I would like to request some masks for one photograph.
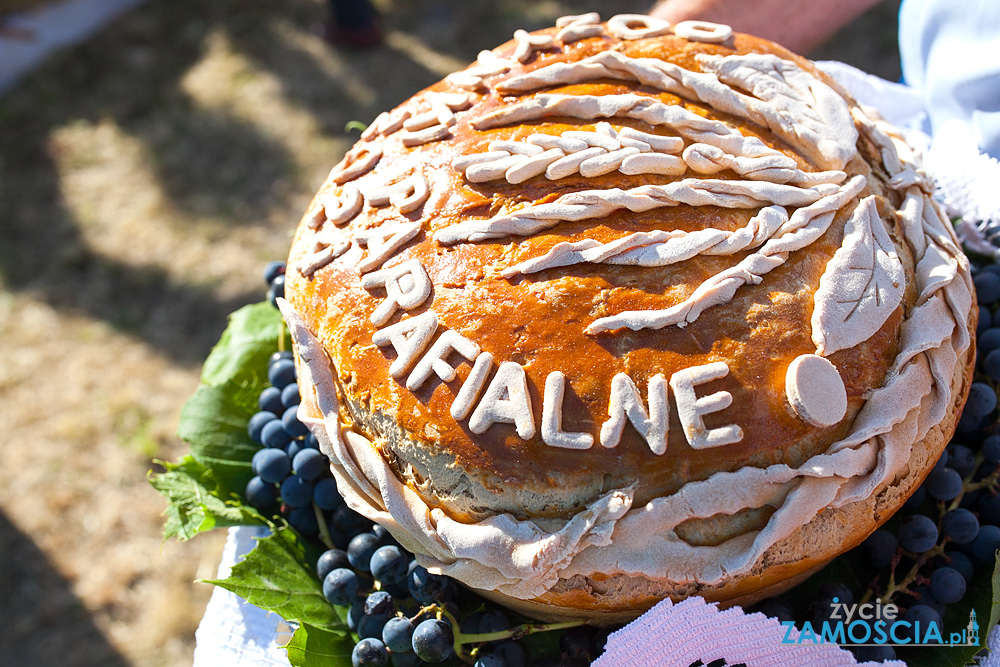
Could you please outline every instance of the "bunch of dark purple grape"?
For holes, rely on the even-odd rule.
[[[258,400],[259,411],[252,416],[247,427],[251,440],[263,446],[253,457],[250,465],[255,476],[247,484],[245,494],[248,504],[266,514],[279,510],[300,534],[311,538],[321,532],[320,522],[325,523],[338,516],[338,524],[349,525],[340,516],[346,510],[324,455],[318,450],[318,442],[297,417],[297,411],[300,400],[295,368],[291,352],[275,352],[268,362],[268,377],[271,385],[262,391]]]
[[[895,603],[903,613],[902,621],[920,621],[922,628],[934,623],[943,637],[945,607],[963,601],[976,568],[993,568],[1000,543],[1000,426],[997,422],[997,387],[1000,377],[1000,265],[990,264],[972,269],[979,307],[977,334],[977,372],[954,437],[931,472],[893,520],[873,533],[860,548],[869,562],[879,569],[880,576],[858,595],[843,583],[827,583],[804,615],[797,618],[792,607],[779,597],[763,601],[757,609],[781,620],[807,620],[817,630],[830,615],[833,602],[850,605],[857,602]],[[858,659],[881,660],[895,658],[894,648],[887,646],[869,646],[856,649]]]
[[[586,665],[603,651],[608,631],[584,626],[577,622],[547,625],[533,624],[514,625],[504,610],[460,588],[448,577],[429,573],[379,525],[372,525],[370,530],[353,535],[345,549],[334,548],[324,552],[317,562],[317,573],[323,583],[323,594],[333,605],[349,607],[347,625],[359,638],[352,655],[352,667],[403,667],[461,661],[479,667],[523,667],[529,664],[535,667],[574,667]],[[560,630],[559,645],[561,656],[558,663],[546,658],[537,658],[529,662],[531,651],[518,640],[536,631]]]

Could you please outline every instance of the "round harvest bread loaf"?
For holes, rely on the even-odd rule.
[[[424,565],[538,617],[583,616],[612,621],[634,617],[663,597],[699,596],[728,603],[747,602],[783,590],[865,538],[901,505],[932,467],[952,433],[970,384],[975,310],[968,265],[949,223],[929,197],[932,185],[899,134],[872,110],[859,107],[809,62],[771,43],[702,21],[670,25],[644,16],[562,18],[554,29],[525,33],[374,120],[322,187],[295,233],[282,308],[295,340],[303,399],[299,414],[318,436],[349,506],[385,526]]]

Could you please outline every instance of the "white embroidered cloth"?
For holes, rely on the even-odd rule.
[[[860,664],[905,667],[904,662],[856,663],[852,654],[837,647],[782,644],[786,628],[760,614],[747,615],[737,608],[721,611],[698,597],[674,604],[667,599],[629,625],[610,636],[604,655],[594,663],[597,667],[687,667],[701,659],[703,665],[722,658],[731,667],[743,663],[748,667],[849,667]],[[965,241],[977,242],[972,223],[981,220],[1000,220],[1000,163],[978,152],[974,138],[960,124],[940,128],[934,142],[917,127],[924,115],[922,97],[912,89],[868,75],[840,62],[824,62],[819,66],[843,85],[859,102],[876,108],[891,122],[907,130],[907,140],[924,151],[925,168],[938,178],[939,197],[953,215],[966,219]],[[288,665],[285,653],[279,646],[289,640],[291,630],[276,614],[265,612],[224,589],[215,589],[196,635],[195,667]],[[232,565],[253,548],[256,537],[266,534],[259,528],[230,528],[218,577],[226,577]],[[979,664],[983,667],[1000,667],[1000,632],[994,631],[987,639],[992,653]]]

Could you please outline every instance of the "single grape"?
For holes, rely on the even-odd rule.
[[[290,511],[288,515],[288,521],[291,526],[301,534],[308,537],[315,536],[318,532],[318,523],[315,512],[310,503],[304,506],[295,508]]]
[[[956,428],[956,433],[964,436],[973,437],[977,435],[988,422],[988,417],[974,415],[967,410],[963,410]]]
[[[977,353],[979,358],[983,359],[991,352],[1000,348],[1000,327],[992,327],[985,330],[982,335],[977,336]]]
[[[328,521],[327,526],[327,531],[329,534],[331,541],[335,548],[340,549],[345,551],[349,543],[350,537],[340,531]],[[315,488],[314,490],[314,502],[315,500]]]
[[[932,572],[929,586],[931,595],[938,601],[944,604],[951,604],[960,601],[966,592],[966,582],[961,573],[950,567],[940,567]]]
[[[350,542],[347,549],[348,556],[353,567],[362,572],[369,572],[370,560],[376,549],[380,546],[378,537],[370,532],[357,534]]]
[[[248,423],[248,434],[252,440],[258,444],[264,444],[262,438],[262,431],[265,425],[278,419],[276,413],[266,412],[258,412],[251,417]]]
[[[357,632],[360,621],[364,616],[363,610],[364,606],[364,600],[355,600],[351,605],[348,611],[346,623],[351,632]]]
[[[412,651],[412,646],[411,642],[413,633],[415,627],[412,621],[405,617],[397,616],[389,619],[383,628],[382,633],[382,641],[392,652],[408,652]]]
[[[906,501],[902,508],[913,511],[917,510],[927,497],[926,489],[920,485]]]
[[[921,585],[910,589],[908,595],[913,601],[911,605],[925,605],[937,612],[942,618],[946,610],[944,604],[936,600],[931,593],[928,585]]]
[[[942,518],[941,527],[942,533],[948,537],[956,544],[967,544],[972,542],[978,534],[980,526],[977,518],[969,509],[958,508],[948,511]]]
[[[266,387],[260,394],[258,398],[258,406],[260,411],[270,412],[276,414],[281,414],[285,409],[281,400],[281,391],[274,387]]]
[[[924,484],[929,494],[937,500],[948,501],[955,499],[962,492],[963,484],[963,480],[957,471],[949,467],[938,470],[933,470],[928,476]]]
[[[262,480],[259,476],[254,476],[247,484],[245,491],[245,496],[248,503],[253,507],[263,512],[272,509],[276,506],[277,498],[277,492],[273,484],[270,484]]]
[[[276,419],[266,423],[261,431],[261,436],[262,444],[268,447],[275,448],[283,448],[288,445],[292,438],[289,435],[284,428],[280,419]]]
[[[266,482],[273,484],[281,483],[287,476],[291,468],[291,462],[285,452],[279,449],[265,448],[255,453],[251,462],[251,469]]]
[[[984,417],[990,414],[997,406],[997,396],[993,388],[984,382],[972,382],[970,387],[969,394],[963,413],[967,412],[978,417]]]
[[[296,374],[294,362],[286,359],[282,359],[270,366],[268,370],[268,379],[273,386],[279,389],[283,389],[296,381]]]
[[[386,591],[379,590],[371,593],[366,597],[364,611],[366,615],[384,619],[388,619],[394,612],[394,602],[391,595]]]
[[[491,650],[492,654],[503,657],[506,667],[524,667],[527,660],[527,654],[525,650],[517,641],[509,639],[501,642]],[[600,629],[595,629],[595,639],[599,636],[603,636],[599,649],[595,651],[592,650],[592,655],[598,655],[603,652],[604,644],[607,637],[607,633]],[[592,648],[594,645],[594,641],[592,641]]]
[[[479,633],[492,633],[507,630],[512,626],[508,616],[498,609],[492,609],[484,612],[480,619],[478,629]]]
[[[1000,548],[1000,527],[992,525],[982,525],[976,538],[971,544],[971,548],[972,554],[975,558],[984,563],[991,563],[995,562],[997,549]]]
[[[1000,525],[1000,496],[993,496],[987,493],[980,497],[977,506],[979,513],[979,520],[981,524]]]
[[[352,667],[386,667],[389,663],[389,655],[384,644],[377,638],[370,637],[363,639],[356,644],[352,652]]]
[[[297,414],[298,410],[298,406],[291,406],[284,411],[281,418],[281,422],[284,429],[292,438],[296,438],[303,437],[309,433],[308,429],[299,419]]]
[[[942,622],[941,615],[932,606],[925,604],[917,604],[909,608],[903,616],[903,620],[907,621],[914,625],[913,630],[916,634],[916,641],[922,642],[927,633],[930,624],[936,624],[940,634],[942,627]]]
[[[923,553],[934,547],[938,538],[938,531],[934,521],[924,515],[916,514],[910,516],[903,522],[898,531],[898,539],[903,548],[914,553]]]
[[[982,443],[982,452],[986,461],[993,464],[1000,464],[1000,435],[992,435],[985,438]]]
[[[875,566],[880,568],[889,567],[892,557],[894,556],[899,545],[899,540],[889,531],[882,527],[871,534],[864,543],[867,553],[870,559]]]
[[[265,265],[263,272],[263,278],[266,284],[272,283],[274,279],[280,275],[285,274],[286,268],[286,263],[282,261],[272,261]]]
[[[274,298],[284,298],[285,277],[283,274],[275,277],[275,279],[271,281],[270,286],[269,293],[273,294]]]
[[[324,577],[322,587],[324,596],[332,605],[343,606],[350,604],[357,594],[360,586],[360,580],[357,574],[353,570],[341,567],[333,569]],[[358,607],[363,614],[363,603]]]
[[[294,359],[294,356],[293,352],[285,350],[287,351],[279,351],[275,352],[269,357],[268,364],[268,370],[274,364],[282,360],[288,360],[290,361]]]
[[[974,276],[973,282],[975,289],[978,302],[982,304],[990,304],[1000,298],[1000,277],[994,273],[983,271]]]
[[[985,494],[985,489],[979,488],[974,489],[967,489],[963,495],[959,506],[966,509],[974,510],[978,505],[979,500]]]
[[[474,667],[507,667],[506,661],[500,656],[493,653],[489,653],[478,656],[473,666]]]
[[[407,576],[410,557],[400,547],[393,545],[385,545],[375,550],[370,559],[369,570],[375,579],[384,583],[395,583],[402,582]]]
[[[290,507],[294,508],[303,507],[311,503],[312,498],[313,484],[296,476],[293,475],[286,478],[282,483],[280,489],[280,495],[284,503]]]
[[[328,468],[328,462],[325,456],[317,450],[306,448],[298,452],[295,456],[292,463],[292,469],[296,475],[308,481],[314,480],[320,477]]]
[[[301,440],[292,440],[284,449],[285,452],[290,460],[294,461],[295,456],[304,448]]]
[[[301,401],[301,397],[299,391],[298,383],[296,382],[286,386],[283,390],[280,391],[280,403],[286,408],[299,405]]]
[[[854,596],[849,587],[840,582],[826,582],[820,589],[818,593],[818,599],[850,605],[854,603]]]
[[[307,434],[307,435],[303,442],[304,447],[307,447],[313,449],[319,449],[319,443],[317,437],[311,432]]]
[[[377,616],[371,616],[366,614],[361,617],[358,624],[358,636],[364,638],[369,637],[380,638],[383,630],[388,618]]]
[[[946,448],[949,454],[949,461],[948,466],[958,472],[963,478],[972,473],[975,468],[976,462],[974,452],[963,444],[953,443]]]
[[[350,509],[346,504],[342,504],[333,510],[331,518],[331,524],[340,532],[351,537],[368,526],[368,519]]]
[[[372,526],[371,531],[374,534],[378,537],[380,546],[392,544],[399,546],[398,543],[388,530],[383,526],[377,523]]]
[[[320,580],[323,581],[328,573],[335,569],[342,568],[349,568],[350,564],[346,552],[340,549],[335,548],[325,551],[317,560],[317,573]]]
[[[990,379],[996,382],[1000,382],[1000,350],[992,350],[983,360],[983,372],[990,376]]]
[[[413,598],[422,604],[430,604],[445,601],[450,598],[452,591],[452,584],[450,579],[445,576],[429,573],[423,566],[416,565],[416,561],[412,561],[407,580],[408,588]]]
[[[978,306],[979,316],[977,323],[977,330],[976,332],[977,340],[981,338],[983,333],[991,327],[993,323],[992,320],[992,314],[990,310],[983,305]]]
[[[335,479],[331,477],[327,477],[317,481],[314,487],[314,500],[319,507],[324,510],[331,511],[343,503],[343,499],[340,495],[338,489]]]
[[[452,628],[444,621],[437,619],[423,620],[415,629],[412,639],[412,647],[415,654],[426,662],[433,663],[443,662],[453,654],[454,650],[453,644],[454,638]]]
[[[761,613],[768,617],[774,618],[782,622],[795,620],[795,616],[794,611],[790,605],[781,598],[771,597],[760,602],[756,607],[756,611]]]
[[[974,565],[971,559],[965,554],[959,551],[947,551],[942,559],[942,565],[946,565],[959,572],[968,583],[972,578],[974,574]]]

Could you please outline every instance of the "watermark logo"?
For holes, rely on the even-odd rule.
[[[835,644],[846,647],[859,646],[922,646],[927,645],[942,646],[980,646],[979,627],[975,610],[971,611],[968,625],[959,632],[949,632],[945,638],[943,629],[935,622],[907,621],[899,618],[899,608],[892,604],[882,605],[879,599],[876,603],[850,604],[840,603],[838,598],[833,598],[832,612],[829,619],[817,628],[807,621],[799,632],[792,621],[782,622],[786,629],[782,644]]]

